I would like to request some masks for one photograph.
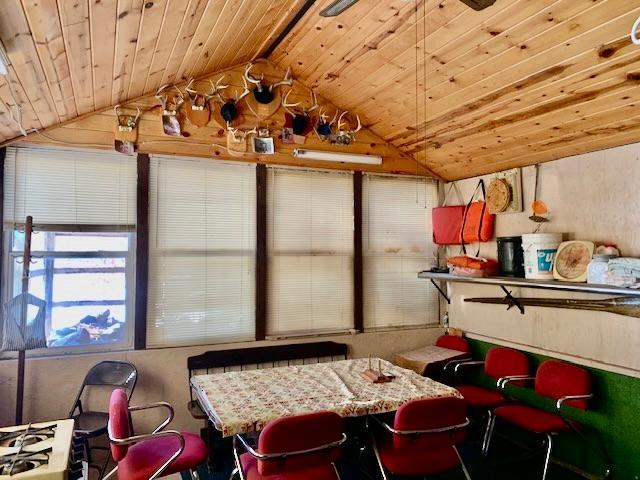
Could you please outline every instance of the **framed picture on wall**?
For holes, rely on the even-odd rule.
[[[271,137],[253,137],[253,147],[254,153],[258,154],[273,155],[275,151],[274,139]]]

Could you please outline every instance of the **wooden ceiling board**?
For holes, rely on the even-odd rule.
[[[629,32],[640,11],[638,4],[624,0],[501,0],[479,13],[464,6],[459,0],[426,1],[410,2],[365,2],[370,11],[365,17],[354,12],[355,6],[334,19],[317,18],[317,11],[331,2],[319,0],[271,57],[281,68],[292,67],[297,78],[311,85],[336,104],[359,113],[370,129],[448,179],[458,179],[511,167],[509,159],[518,164],[534,163],[558,158],[557,152],[582,153],[586,138],[591,148],[614,146],[634,135],[634,129],[628,122],[630,111],[638,101],[636,73],[640,73],[640,49],[630,43]],[[328,38],[321,48],[310,48],[323,33]],[[397,15],[386,17],[378,13],[397,7]],[[332,34],[341,24],[348,31]]]
[[[292,154],[294,149],[302,146],[294,144],[285,144],[276,136],[275,141],[277,146],[275,155],[255,155],[249,151],[240,157],[234,157],[226,151],[226,132],[213,119],[207,126],[198,128],[185,121],[184,126],[185,135],[181,137],[169,137],[163,133],[160,104],[151,94],[133,100],[125,107],[132,112],[138,106],[142,112],[138,130],[138,148],[140,152],[195,156],[255,162],[335,169],[349,169],[376,172],[432,176],[431,172],[421,166],[412,158],[366,129],[357,134],[356,141],[349,146],[336,146],[321,141],[313,134],[308,135],[303,148],[360,154],[381,155],[384,160],[382,165],[350,164],[297,160]],[[113,149],[116,121],[113,109],[104,109],[41,131],[32,133],[28,137],[19,139],[17,143],[24,143]],[[242,105],[245,110],[243,129],[249,129],[257,126],[270,128],[275,137],[282,128],[284,121],[284,110],[282,106],[272,117],[259,121]],[[244,64],[240,66],[205,77],[197,81],[195,87],[206,87],[209,80],[216,80],[224,75],[230,85],[229,91],[241,89]],[[284,72],[264,61],[259,67],[268,83],[283,77]],[[296,81],[290,96],[292,102],[308,102],[308,87]],[[337,108],[323,98],[319,98],[320,105],[332,111]]]
[[[12,64],[10,77],[17,99],[23,110],[24,126],[27,130],[45,128],[155,91],[163,84],[181,82],[191,75],[199,76],[255,58],[273,42],[302,7],[306,0],[4,0],[0,9],[0,37]],[[4,80],[0,79],[0,139],[13,138],[21,133],[8,116],[14,102]]]
[[[333,0],[316,0],[269,56],[281,71],[290,66],[296,79],[314,88],[332,104],[359,114],[372,134],[393,145],[393,156],[419,163],[450,180],[553,159],[560,155],[619,145],[626,141],[640,141],[640,130],[633,125],[634,108],[640,101],[640,49],[630,42],[628,32],[640,12],[640,4],[626,0],[497,0],[493,6],[479,12],[469,8],[459,0],[361,0],[335,19],[318,16]],[[302,0],[6,0],[0,10],[0,37],[12,62],[9,79],[22,110],[25,129],[63,125],[65,134],[79,124],[70,119],[153,94],[162,84],[181,83],[189,77],[201,77],[259,57],[308,3]],[[0,141],[20,134],[9,114],[16,109],[5,77],[0,79]],[[102,146],[108,132],[87,128],[88,120],[82,128]],[[183,141],[177,149],[187,151],[189,143]],[[158,146],[173,140],[158,138]]]

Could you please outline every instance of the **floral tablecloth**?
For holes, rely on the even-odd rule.
[[[190,382],[201,405],[217,428],[225,437],[240,433],[259,431],[269,422],[281,417],[326,410],[333,411],[344,417],[353,417],[394,411],[405,402],[415,399],[452,396],[461,397],[457,390],[382,360],[371,359],[376,370],[380,361],[383,373],[397,377],[391,383],[371,384],[360,375],[368,366],[368,358],[333,362],[194,376]]]

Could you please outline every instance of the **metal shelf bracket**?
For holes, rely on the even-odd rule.
[[[521,314],[524,314],[525,312],[524,306],[520,303],[518,299],[513,296],[511,291],[508,290],[504,285],[500,285],[500,289],[501,288],[505,294],[505,300],[508,304],[507,310],[509,310],[514,307],[514,306],[518,308]]]
[[[434,279],[430,279],[431,282],[438,291],[442,297],[446,300],[447,304],[451,304],[451,301],[449,297],[445,291],[438,285]]]

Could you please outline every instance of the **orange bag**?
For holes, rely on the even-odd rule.
[[[473,201],[479,189],[481,189],[484,198],[486,201],[486,194],[484,182],[481,178],[465,210],[461,234],[463,248],[465,243],[484,242],[490,241],[493,236],[495,220],[495,214],[491,214],[488,209],[485,201]]]
[[[499,269],[498,262],[494,260],[463,255],[447,258],[447,265],[449,266],[451,275],[473,277],[482,277],[493,276],[497,274]]]

